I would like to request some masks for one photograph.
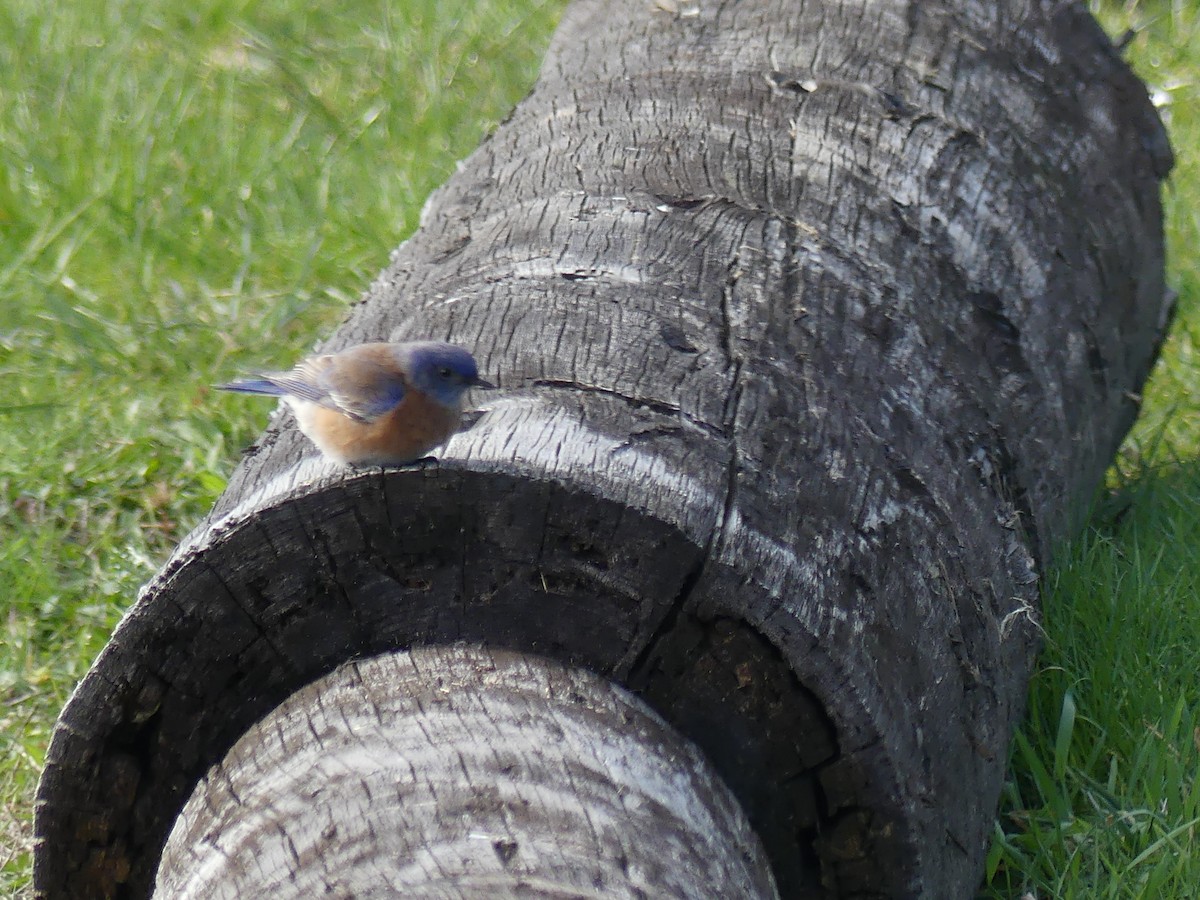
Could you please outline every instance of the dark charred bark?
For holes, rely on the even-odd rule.
[[[1037,639],[1037,574],[1057,543],[1073,532],[1130,422],[1167,320],[1158,182],[1171,156],[1145,92],[1080,3],[1039,0],[691,3],[580,2],[567,13],[534,92],[431,200],[422,224],[328,347],[375,339],[444,338],[472,347],[503,392],[434,465],[393,471],[338,471],[316,460],[287,417],[278,418],[213,510],[132,609],[60,718],[40,789],[36,883],[49,896],[146,896],[171,824],[197,782],[247,728],[290,694],[351,658],[459,640],[548,657],[628,685],[707,755],[761,837],[783,896],[966,896],[978,880],[1012,729],[1020,713]]]

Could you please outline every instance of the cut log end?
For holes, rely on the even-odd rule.
[[[822,891],[816,837],[827,828],[818,770],[836,756],[833,722],[775,649],[747,624],[732,617],[681,611],[704,563],[703,550],[676,528],[625,506],[557,484],[469,470],[448,457],[432,468],[335,473],[315,489],[311,484],[239,524],[235,515],[154,584],[72,698],[49,750],[38,816],[38,831],[54,850],[39,855],[38,884],[47,895],[145,896],[161,845],[191,786],[246,729],[299,688],[344,662],[349,647],[359,656],[462,641],[549,656],[629,684],[726,771],[754,826],[768,836],[770,856],[789,891]]]

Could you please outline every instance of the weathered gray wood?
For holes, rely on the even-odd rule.
[[[417,897],[767,898],[776,896],[766,857],[735,800],[697,751],[642,703],[595,675],[526,655],[458,647],[426,648],[351,663],[295,694],[245,734],[221,764],[204,778],[176,821],[158,873],[155,896],[171,900],[339,897]]]
[[[213,511],[136,603],[62,715],[39,790],[37,884],[56,896],[145,895],[173,819],[199,777],[253,723],[293,691],[352,657],[457,639],[535,653],[627,683],[707,754],[760,834],[784,896],[965,896],[976,882],[1037,639],[1037,570],[1080,518],[1136,408],[1136,396],[1167,322],[1158,181],[1170,166],[1169,150],[1144,90],[1079,3],[1044,0],[905,0],[714,3],[587,0],[569,9],[534,93],[431,200],[422,224],[328,347],[381,338],[446,338],[472,347],[502,391],[475,427],[451,442],[435,467],[346,473],[321,464],[287,418],[277,418]]]

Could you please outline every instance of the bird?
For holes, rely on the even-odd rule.
[[[362,343],[334,353],[305,357],[289,371],[259,374],[217,386],[223,391],[283,398],[295,415],[301,431],[330,461],[350,467],[401,465],[414,462],[448,440],[460,427],[465,393],[472,387],[489,389],[495,386],[479,377],[477,363],[467,349],[450,343],[431,341]]]

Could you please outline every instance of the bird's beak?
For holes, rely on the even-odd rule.
[[[496,385],[476,376],[475,381],[471,382],[472,386],[484,389],[495,389]]]

